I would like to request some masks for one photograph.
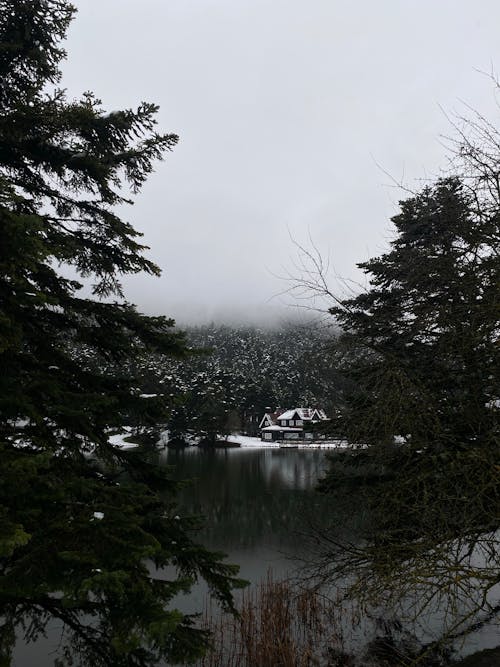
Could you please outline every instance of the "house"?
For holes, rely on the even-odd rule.
[[[314,424],[329,420],[323,410],[318,408],[294,408],[289,410],[281,410],[266,413],[259,424],[262,441],[277,441],[314,440],[314,430],[310,427]]]
[[[276,425],[278,419],[280,415],[287,411],[279,408],[273,412],[266,412],[262,418],[259,424],[259,429],[261,430],[267,427]]]

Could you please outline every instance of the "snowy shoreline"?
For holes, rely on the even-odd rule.
[[[266,442],[257,437],[236,434],[221,438],[217,445],[218,448],[224,448],[224,446],[239,448],[276,449],[345,449],[350,447],[346,441],[336,440],[320,442],[299,442],[295,443],[273,442]],[[131,449],[139,447],[139,444],[124,440],[130,438],[130,428],[121,433],[110,435],[109,442],[119,449]],[[168,434],[163,433],[158,442],[158,446],[164,448],[168,446]],[[187,447],[197,447],[198,443],[194,442],[190,442]]]
[[[313,442],[309,443],[305,442],[290,443],[270,442],[263,442],[260,438],[256,437],[241,435],[230,435],[223,439],[229,445],[236,445],[242,448],[263,448],[286,449],[344,449],[350,447],[346,441],[335,440],[322,442]]]

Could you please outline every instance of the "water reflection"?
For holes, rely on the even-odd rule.
[[[163,459],[166,465],[174,466],[173,475],[178,479],[188,479],[192,482],[183,490],[180,500],[182,510],[189,513],[200,514],[205,517],[205,526],[199,539],[210,548],[225,551],[231,560],[242,564],[242,576],[255,580],[266,574],[267,567],[272,566],[278,570],[288,570],[291,564],[290,557],[303,554],[304,536],[310,521],[326,514],[329,500],[314,491],[318,479],[324,471],[326,463],[324,452],[317,450],[242,449],[219,449],[210,451],[191,448],[184,450],[167,450]]]
[[[185,450],[167,450],[161,454],[162,462],[172,467],[172,475],[175,479],[192,480],[182,491],[180,498],[180,512],[204,515],[205,524],[197,539],[211,549],[227,553],[229,562],[240,564],[242,577],[255,582],[265,577],[270,567],[279,576],[295,568],[297,564],[296,558],[302,556],[306,548],[304,534],[308,529],[309,521],[329,517],[331,499],[315,493],[314,489],[318,478],[326,468],[325,452],[317,450],[242,449],[222,449],[211,451],[190,448]],[[32,644],[20,645],[16,648],[13,667],[48,667],[53,665],[61,637],[61,627],[53,622],[47,629],[47,636]],[[206,604],[206,585],[194,586],[188,597],[176,599],[175,604],[184,612],[202,611]]]

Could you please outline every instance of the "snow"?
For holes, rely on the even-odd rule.
[[[164,449],[167,445],[169,440],[170,434],[168,430],[167,430],[160,432],[160,436],[157,445],[163,447]]]
[[[310,449],[342,449],[353,448],[347,441],[337,440],[333,440],[331,441],[318,442],[308,443],[299,443],[298,446],[299,448]]]
[[[327,419],[325,412],[321,409],[309,408],[294,408],[287,411],[279,415],[278,420],[290,420],[295,419],[297,415],[300,419],[305,421],[318,419],[325,420]]]
[[[93,517],[98,520],[102,520],[104,517],[104,513],[102,512],[97,511],[93,513]]]
[[[156,397],[159,395],[155,393],[151,394],[140,394],[140,398],[151,398]]]
[[[226,436],[225,440],[229,444],[236,444],[243,448],[247,447],[272,448],[278,448],[280,443],[274,442],[264,442],[258,437],[247,436],[238,434],[239,435],[232,435]]]
[[[305,410],[300,408],[295,408],[297,409],[292,409],[285,412],[280,415],[279,418],[281,420],[288,420],[295,419],[295,414],[297,413],[300,419],[304,419],[304,414]],[[307,418],[309,418],[309,415],[307,415]]]
[[[139,445],[135,443],[127,442],[123,439],[129,435],[126,431],[125,433],[121,433],[109,436],[108,441],[114,446],[124,450],[138,447]]]
[[[307,443],[299,442],[296,443],[292,441],[284,444],[281,442],[269,442],[263,441],[258,437],[247,436],[246,435],[228,435],[225,439],[228,444],[236,444],[243,448],[287,448],[320,449],[344,449],[350,446],[346,441],[338,440],[327,441]]]
[[[295,414],[297,414],[300,419],[310,419],[312,414],[314,411],[309,408],[293,408],[292,410],[288,410],[280,415],[278,419],[295,419]]]

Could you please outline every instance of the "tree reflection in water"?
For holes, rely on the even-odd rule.
[[[373,471],[381,466],[367,450],[343,454],[344,458],[333,463],[328,477],[321,485],[332,501],[347,508],[350,493],[357,495],[370,516],[356,542],[345,540],[334,526],[316,529],[317,550],[310,576],[324,583],[337,583],[345,588],[346,596],[368,614],[387,614],[410,627],[416,627],[422,644],[417,658],[421,661],[441,647],[470,648],[479,641],[476,635],[488,627],[490,631],[487,640],[494,645],[499,643],[494,627],[500,617],[500,532],[500,480],[496,449],[458,449],[434,454],[395,451],[385,461],[383,474],[373,483]]]
[[[324,469],[324,452],[299,450],[287,451],[275,449],[222,449],[207,451],[191,448],[186,450],[169,450],[164,461],[169,465],[174,465],[176,479],[192,480],[181,494],[180,500],[186,512],[204,515],[205,523],[201,538],[205,543],[228,552],[236,550],[264,547],[291,552],[303,544],[302,533],[313,515],[324,514],[324,510],[331,502],[314,491],[318,479]]]

